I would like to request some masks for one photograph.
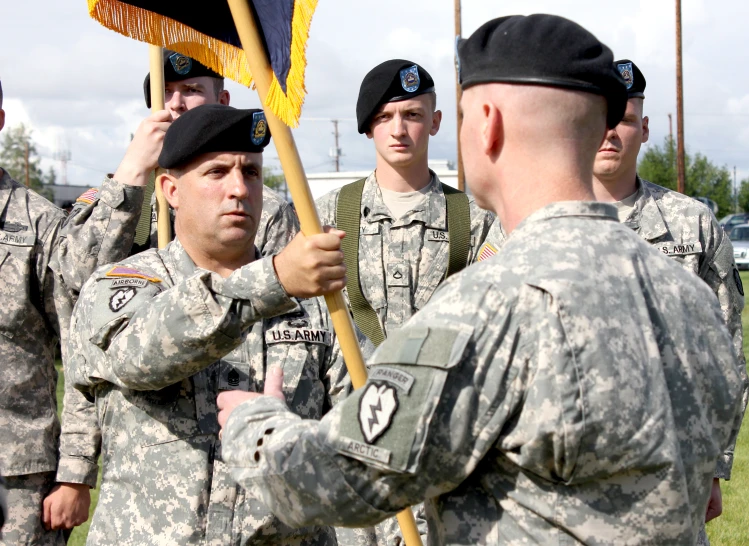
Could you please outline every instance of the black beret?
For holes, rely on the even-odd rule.
[[[179,81],[195,77],[206,76],[224,80],[223,76],[220,75],[196,60],[181,54],[172,50],[164,49],[163,51],[164,73],[164,79],[165,83]],[[143,84],[145,100],[147,108],[151,109],[150,72],[146,76]]]
[[[371,120],[383,104],[408,99],[434,91],[434,81],[428,72],[421,66],[408,60],[394,59],[382,63],[374,68],[364,77],[359,92],[356,109],[358,132],[362,134],[369,131]]]
[[[634,62],[627,59],[623,59],[621,60],[615,61],[614,65],[624,80],[627,88],[628,98],[645,98],[644,91],[646,87],[646,81],[644,76]]]
[[[270,132],[263,111],[258,109],[246,109],[242,110],[219,104],[208,104],[199,106],[187,111],[173,122],[165,134],[163,147],[158,160],[159,166],[165,169],[177,168],[185,165],[200,155],[213,152],[244,152],[261,153],[270,141]]]
[[[464,89],[479,84],[495,82],[550,86],[593,93],[604,96],[608,103],[608,127],[615,127],[623,116],[627,101],[626,86],[618,71],[613,68],[613,53],[591,33],[576,23],[558,16],[541,14],[526,16],[510,16],[498,18],[485,23],[467,39],[458,44],[460,82]]]

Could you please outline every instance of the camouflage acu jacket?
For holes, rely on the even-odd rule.
[[[330,408],[345,375],[339,347],[322,300],[289,300],[276,278],[271,258],[259,259],[225,279],[196,267],[178,240],[162,251],[150,250],[97,271],[84,287],[73,317],[68,371],[73,385],[95,400],[103,447],[103,476],[101,490],[88,541],[95,544],[336,544],[333,529],[317,525],[293,530],[272,516],[252,492],[237,488],[221,460],[215,396],[223,389],[261,390],[268,365],[282,365],[287,403],[300,417],[318,419]]]
[[[741,381],[718,303],[704,283],[667,259],[618,221],[614,207],[599,203],[562,202],[549,205],[529,216],[513,231],[498,254],[448,279],[421,312],[381,344],[371,359],[368,383],[338,404],[320,422],[300,420],[275,398],[263,397],[235,409],[224,428],[223,455],[235,478],[245,487],[257,493],[273,512],[290,525],[369,525],[425,498],[430,544],[693,544],[704,516],[716,460],[738,417]]]
[[[438,177],[434,174],[426,199],[422,204],[402,218],[394,219],[384,202],[374,172],[367,179],[362,193],[359,244],[360,284],[364,296],[378,315],[383,332],[387,336],[425,305],[444,278],[448,264],[449,238],[447,230],[446,201]],[[469,263],[473,261],[494,219],[494,214],[479,208],[471,197],[470,202],[471,224],[471,245]],[[340,188],[318,199],[316,203],[323,225],[336,226],[336,208]]]
[[[693,272],[705,281],[718,298],[724,320],[730,332],[743,384],[742,416],[749,399],[749,379],[746,372],[741,316],[744,305],[744,296],[742,283],[734,261],[733,248],[729,238],[718,224],[712,212],[703,204],[687,196],[651,183],[638,177],[640,194],[631,213],[624,223],[665,255],[670,257],[686,269]],[[733,462],[734,449],[741,422],[739,421],[724,452],[718,462],[715,477],[729,479]]]
[[[61,332],[65,331],[68,314],[72,311],[72,298],[62,284],[62,277],[55,259],[58,246],[58,235],[65,217],[64,212],[37,194],[11,179],[7,172],[0,170],[0,302],[0,431],[0,467],[6,476],[54,471],[57,464],[57,446],[59,431],[55,398],[57,374],[54,363],[56,345]]]
[[[135,231],[141,212],[144,189],[119,183],[107,176],[99,189],[90,190],[77,201],[65,228],[60,254],[66,282],[76,294],[97,264],[119,262],[138,249],[133,243]],[[99,431],[94,407],[74,388],[66,381],[57,482],[84,483],[95,488],[98,473]],[[264,202],[255,243],[264,257],[280,252],[299,231],[298,219],[288,203],[276,192],[264,186],[263,198]],[[157,248],[156,215],[152,211],[150,247]]]

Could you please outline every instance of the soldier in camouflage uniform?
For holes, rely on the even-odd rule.
[[[358,131],[374,141],[376,156],[376,170],[366,179],[361,196],[361,213],[359,243],[359,282],[363,296],[376,313],[384,337],[402,325],[429,300],[447,272],[449,244],[445,193],[437,175],[428,168],[428,140],[438,132],[442,115],[435,107],[434,81],[424,68],[410,61],[396,59],[381,64],[371,70],[363,80],[357,104]],[[494,219],[494,215],[477,207],[470,198],[470,249],[467,261],[473,261]],[[341,189],[337,189],[318,199],[316,203],[323,225],[337,226],[336,210]],[[405,207],[397,208],[400,201]]]
[[[415,312],[424,306],[447,275],[451,242],[449,232],[445,190],[437,175],[428,168],[428,142],[439,130],[442,113],[437,110],[433,79],[423,67],[410,61],[394,59],[376,66],[363,78],[357,103],[358,131],[374,141],[377,168],[367,178],[361,191],[358,254],[358,275],[349,269],[349,282],[358,284],[364,299],[376,316],[375,334],[361,322],[354,308],[354,318],[365,333],[376,343],[404,324]],[[359,546],[399,544],[401,540],[397,523],[394,519],[374,529],[339,532],[339,539],[342,544]],[[479,208],[469,197],[470,246],[461,267],[473,261],[494,219],[494,215]],[[338,188],[318,199],[316,205],[323,224],[341,227],[339,220],[342,208],[351,205],[341,203],[342,188]],[[416,510],[422,536],[427,528],[421,512]],[[353,295],[349,285],[348,296]]]
[[[627,58],[614,63],[628,85],[628,108],[621,123],[609,131],[596,157],[593,189],[599,201],[612,203],[617,207],[619,219],[665,255],[704,280],[717,297],[726,324],[732,337],[739,373],[743,379],[742,416],[746,408],[749,390],[743,346],[741,315],[744,305],[743,285],[734,261],[732,244],[708,207],[692,198],[644,180],[637,175],[637,157],[642,143],[647,142],[649,134],[648,117],[643,115],[646,81],[636,64]],[[706,520],[719,516],[722,510],[720,479],[730,479],[734,449],[742,421],[738,421],[727,448],[718,460]],[[709,544],[703,525],[698,544]]]
[[[339,231],[305,239],[302,234],[277,256],[262,258],[258,251],[250,252],[262,204],[262,151],[270,139],[261,110],[236,110],[224,105],[204,105],[176,119],[166,136],[159,163],[167,170],[165,195],[176,211],[175,224],[177,238],[163,250],[148,250],[119,263],[99,269],[84,286],[72,320],[68,372],[74,385],[95,402],[102,433],[103,473],[100,497],[89,534],[90,544],[263,544],[335,545],[334,529],[320,525],[293,530],[274,517],[251,492],[242,490],[234,483],[220,457],[216,403],[217,392],[228,389],[261,390],[272,365],[283,368],[287,402],[300,417],[318,419],[330,408],[345,375],[339,347],[322,299],[296,299],[343,288],[344,278]]]
[[[163,136],[170,124],[168,120],[175,119],[188,110],[202,104],[228,104],[231,96],[223,87],[223,78],[199,62],[167,49],[164,53],[164,66],[167,110],[151,115],[139,127],[122,162],[114,175],[106,177],[100,188],[92,188],[78,199],[64,228],[59,251],[59,257],[66,284],[76,294],[98,264],[113,263],[157,245],[156,219],[153,170],[162,147]],[[88,519],[89,487],[96,487],[100,434],[96,420],[95,408],[74,388],[66,381],[57,480],[59,484],[45,501],[50,513],[50,525],[69,529]],[[300,231],[298,219],[288,203],[279,194],[263,186],[263,208],[255,244],[264,257],[278,252]],[[150,73],[144,80],[145,105],[150,108]]]
[[[57,460],[57,443],[60,430],[56,412],[55,398],[57,374],[54,361],[58,339],[65,330],[73,300],[64,285],[56,257],[59,241],[58,236],[65,217],[64,212],[34,192],[12,179],[9,173],[0,168],[0,298],[2,302],[0,315],[0,468],[7,482],[7,515],[0,544],[9,546],[20,544],[53,545],[66,543],[61,531],[46,531],[42,524],[42,499],[53,486]],[[0,86],[0,131],[4,126],[5,115],[2,109],[2,90]]]
[[[387,338],[370,360],[369,382],[344,400],[319,422],[302,420],[289,411],[277,389],[238,405],[224,394],[219,397],[224,459],[236,478],[288,524],[364,525],[379,521],[408,505],[426,499],[430,544],[639,544],[682,545],[694,543],[704,515],[716,461],[738,417],[741,381],[718,303],[705,285],[619,223],[613,206],[592,201],[592,164],[606,127],[620,122],[626,101],[626,87],[614,69],[612,52],[581,26],[553,15],[507,16],[487,23],[460,45],[463,123],[460,135],[468,182],[478,203],[496,211],[509,238],[498,254],[447,280],[421,312]]]

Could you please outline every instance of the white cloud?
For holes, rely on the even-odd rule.
[[[62,138],[73,154],[68,173],[71,184],[98,184],[104,174],[115,169],[139,121],[148,114],[142,98],[142,84],[147,68],[147,47],[104,28],[88,17],[84,2],[37,1],[16,3],[2,12],[4,46],[0,52],[0,66],[9,126],[21,121],[31,124],[48,165]],[[342,119],[339,125],[344,169],[367,169],[373,164],[372,144],[355,130],[355,102],[362,76],[377,63],[396,56],[423,63],[435,79],[444,119],[442,129],[430,146],[432,158],[455,159],[455,80],[453,64],[454,33],[453,0],[380,0],[373,2],[323,1],[314,16],[308,51],[307,98],[302,123],[294,133],[305,167],[316,172],[333,167],[328,153],[333,144],[332,123],[324,121],[305,121],[305,117]],[[749,131],[746,127],[749,120],[749,76],[745,68],[745,21],[749,20],[749,3],[733,0],[683,0],[686,142],[689,150],[702,152],[712,159],[749,175]],[[469,34],[491,17],[539,12],[555,13],[580,22],[613,49],[616,58],[628,57],[638,63],[648,80],[646,109],[651,119],[652,143],[660,143],[668,133],[668,112],[675,113],[675,36],[674,5],[672,1],[607,2],[584,0],[463,0],[463,35]],[[233,106],[258,107],[256,94],[233,83],[228,83]],[[278,165],[273,148],[266,153],[266,163]]]

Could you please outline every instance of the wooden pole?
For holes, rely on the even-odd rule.
[[[259,35],[255,21],[247,0],[227,0],[244,50],[253,79],[261,100],[274,143],[299,217],[302,230],[305,235],[322,233],[322,227],[294,140],[290,128],[277,117],[265,104],[266,99],[272,80],[272,71]],[[358,389],[366,383],[367,374],[352,320],[341,291],[324,296],[325,297],[344,358],[354,388]],[[397,515],[406,546],[420,545],[421,541],[411,508],[407,508]]]
[[[151,99],[151,111],[154,112],[166,109],[165,108],[164,92],[165,88],[162,47],[155,45],[149,45],[150,73]],[[169,206],[163,194],[161,186],[158,182],[155,182],[158,244],[159,249],[164,248],[172,240]],[[156,175],[158,178],[159,170],[157,168]]]
[[[461,0],[454,0],[454,13],[456,56],[455,62],[456,74],[456,108],[457,130],[457,159],[458,181],[458,189],[465,192],[465,183],[463,162],[461,153],[460,134],[462,123],[462,117],[460,107],[460,102],[462,95],[462,90],[458,70],[457,43],[462,33],[462,23]]]
[[[681,0],[676,0],[676,72],[677,88],[676,92],[677,96],[677,191],[681,193],[685,193],[685,154],[684,131],[683,100],[683,84],[682,61],[682,35],[681,12]]]

